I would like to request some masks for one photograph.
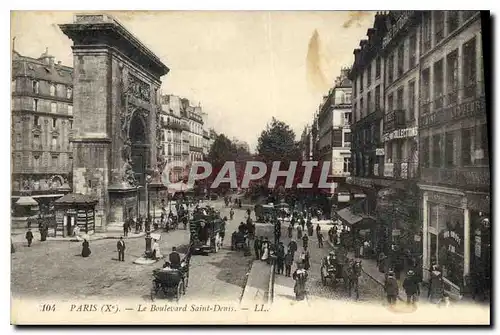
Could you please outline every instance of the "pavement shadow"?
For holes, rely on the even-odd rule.
[[[246,275],[254,258],[250,256],[244,256],[243,254],[236,251],[230,251],[225,254],[223,258],[216,261],[207,262],[211,265],[218,267],[219,271],[215,278],[226,283],[244,288],[246,280]],[[235,255],[236,252],[239,255]]]

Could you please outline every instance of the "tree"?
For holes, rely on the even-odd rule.
[[[295,140],[295,134],[289,125],[273,117],[271,122],[261,134],[258,140],[257,152],[261,159],[267,163],[274,161],[288,162],[300,159],[300,151]]]
[[[230,161],[235,159],[237,155],[237,149],[230,139],[223,134],[219,134],[215,139],[211,147],[206,161],[210,162],[214,166],[218,166],[222,167],[222,166],[226,161]]]

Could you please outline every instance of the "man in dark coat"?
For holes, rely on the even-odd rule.
[[[28,243],[28,247],[31,247],[32,242],[33,238],[33,234],[31,230],[32,229],[28,229],[28,231],[26,233],[25,237]]]
[[[125,243],[122,236],[120,239],[117,243],[118,257],[118,261],[124,261],[125,247],[126,249]]]
[[[290,238],[291,240],[293,231],[293,226],[294,225],[290,224],[287,229],[288,233],[288,238]]]
[[[318,241],[318,246],[319,248],[323,248],[323,233],[320,232],[317,237]]]
[[[420,290],[419,286],[418,279],[415,275],[413,270],[409,270],[405,279],[403,283],[403,287],[405,291],[407,298],[407,304],[415,304],[417,300],[417,298],[420,294]]]
[[[277,273],[279,274],[283,274],[284,268],[285,253],[285,249],[283,243],[284,242],[279,242],[276,253],[277,259]]]
[[[319,224],[319,222],[316,227],[316,233],[318,237],[321,232],[321,228]]]
[[[291,251],[292,255],[292,260],[293,260],[295,253],[298,249],[297,243],[293,240],[291,240],[288,245],[288,250]]]
[[[260,260],[261,256],[261,247],[262,241],[260,236],[256,238],[254,242],[254,248],[256,260]]]
[[[390,305],[394,305],[396,302],[399,292],[398,284],[393,271],[391,271],[393,270],[389,271],[387,277],[385,281],[384,290],[385,290],[388,302]]]
[[[274,232],[275,244],[277,245],[279,243],[281,236],[281,225],[280,221],[276,221],[274,228]]]
[[[123,224],[123,234],[126,238],[128,236],[129,228],[129,222],[130,221],[126,220],[125,221]]]
[[[172,268],[176,269],[180,268],[181,260],[180,256],[176,249],[176,247],[172,247],[172,251],[169,255],[169,261],[171,265]]]
[[[309,238],[307,234],[304,234],[302,238],[303,246],[304,249],[307,249],[308,245],[308,240]]]

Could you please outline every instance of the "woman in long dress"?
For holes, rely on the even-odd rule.
[[[91,251],[89,247],[89,243],[85,238],[82,244],[82,254],[81,252],[82,257],[89,257],[91,253]]]
[[[269,242],[267,239],[263,241],[262,246],[262,255],[261,259],[262,261],[266,261],[269,257]]]

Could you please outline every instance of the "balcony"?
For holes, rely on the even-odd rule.
[[[201,153],[203,152],[203,148],[202,147],[192,146],[190,144],[190,148],[189,150],[193,152],[197,152]]]
[[[405,110],[392,110],[394,111],[390,111],[385,115],[384,116],[384,133],[393,131],[393,130],[405,128],[406,127],[406,123]]]
[[[413,162],[404,162],[400,163],[385,163],[382,168],[377,166],[377,173],[379,174],[383,171],[383,177],[387,178],[402,179],[413,179],[418,177],[418,164]]]
[[[421,168],[421,181],[428,183],[456,186],[467,189],[484,188],[488,188],[491,186],[490,173],[490,168],[487,166],[472,166],[470,167],[448,168],[435,168],[431,167]]]

